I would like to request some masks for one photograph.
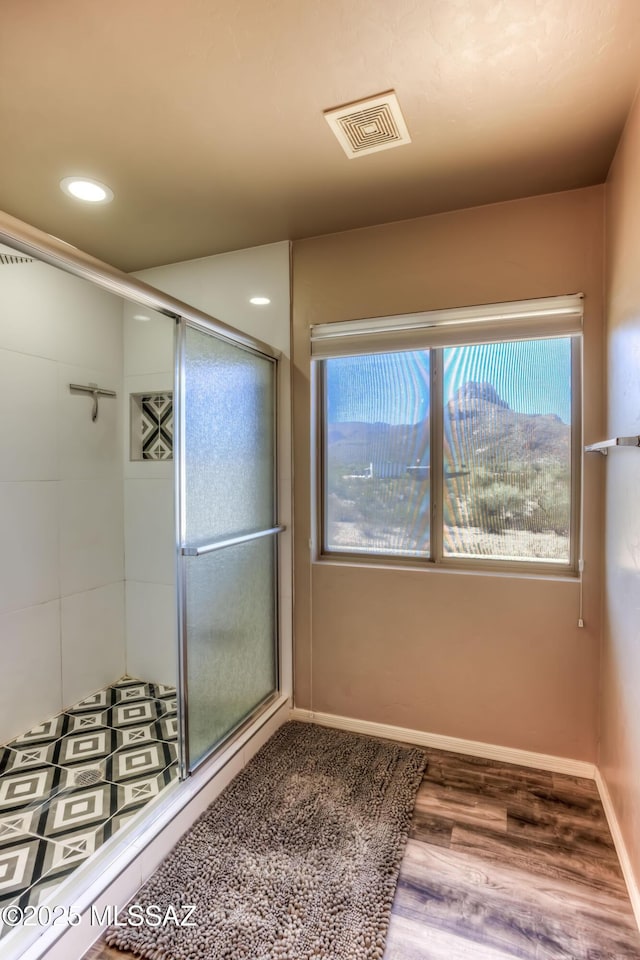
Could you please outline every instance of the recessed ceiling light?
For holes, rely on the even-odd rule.
[[[267,305],[271,302],[270,298],[262,296],[257,296],[250,298],[250,303],[254,305]]]
[[[143,322],[150,321],[150,317],[148,315],[136,314],[134,316],[133,314],[133,319],[139,321]]]
[[[66,194],[80,200],[91,203],[107,203],[112,201],[114,196],[112,190],[107,186],[97,181],[85,178],[75,177],[67,177],[60,181],[60,187]]]

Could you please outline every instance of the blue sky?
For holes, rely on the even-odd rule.
[[[522,413],[556,414],[567,424],[571,419],[571,338],[552,339],[476,345],[462,348],[447,348],[444,352],[444,375],[445,403],[468,381],[490,382],[512,409]],[[415,423],[425,418],[429,407],[429,360],[427,351],[407,352],[335,359],[327,362],[327,395],[329,422],[350,421],[401,423]]]

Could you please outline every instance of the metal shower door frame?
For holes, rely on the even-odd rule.
[[[276,522],[274,526],[237,537],[217,541],[206,545],[192,546],[186,542],[186,434],[185,426],[186,330],[191,328],[211,337],[223,341],[272,363],[274,368],[273,387],[273,517],[278,518],[278,492],[279,352],[258,341],[251,343],[243,336],[237,338],[227,332],[221,333],[219,325],[203,317],[176,317],[174,354],[175,362],[174,389],[174,478],[175,500],[175,553],[178,653],[178,727],[180,778],[184,779],[197,770],[237,737],[280,695],[281,684],[280,661],[279,570],[278,534],[286,530],[284,526]],[[275,689],[192,766],[189,762],[188,620],[187,615],[186,560],[268,536],[273,538],[274,560],[274,649]]]

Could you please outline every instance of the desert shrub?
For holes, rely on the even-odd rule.
[[[539,496],[538,502],[539,524],[538,530],[550,530],[561,536],[568,536],[570,531],[571,508],[570,493],[570,488],[568,483],[556,485]]]
[[[467,502],[468,519],[470,524],[490,533],[498,533],[507,528],[517,528],[524,525],[529,505],[529,500],[526,494],[516,486],[499,481],[480,485],[475,491]]]
[[[506,529],[517,529],[535,532],[552,532],[564,536],[568,535],[570,526],[570,474],[568,464],[523,466],[511,464],[510,469],[493,472],[483,467],[474,469],[465,477],[449,484],[446,522],[456,526],[474,526],[491,533],[498,533]]]

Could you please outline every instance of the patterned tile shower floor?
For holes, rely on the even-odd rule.
[[[145,805],[178,776],[176,688],[125,677],[0,748],[0,908],[15,905],[23,907],[40,903],[58,884]],[[10,928],[1,928],[0,937]]]

